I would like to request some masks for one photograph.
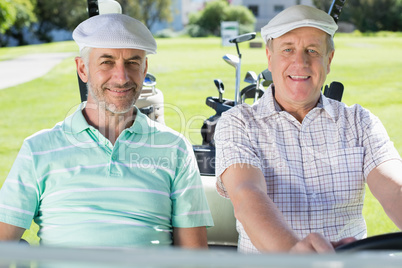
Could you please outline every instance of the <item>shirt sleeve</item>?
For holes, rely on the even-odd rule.
[[[365,127],[363,131],[363,138],[362,142],[365,149],[364,162],[364,177],[367,178],[368,174],[376,167],[382,163],[389,160],[394,159],[401,159],[401,158],[393,143],[390,139],[388,134],[385,128],[379,119],[379,118],[372,114],[366,110],[366,114],[363,120]]]
[[[229,111],[232,113],[223,113],[217,124],[214,137],[216,149],[216,163],[215,165],[217,181],[217,189],[220,195],[226,198],[229,198],[226,190],[221,180],[222,173],[229,167],[234,164],[249,164],[261,169],[261,163],[260,158],[252,145],[252,142],[250,136],[251,131],[248,128],[247,120],[251,119],[246,112],[241,111],[240,109]]]
[[[37,212],[37,208],[39,201],[39,192],[38,192],[32,154],[28,142],[24,141],[24,142],[11,169],[9,174],[0,191],[0,221],[12,225],[27,229],[29,229],[33,219]]]
[[[185,148],[178,151],[178,163],[176,175],[172,184],[171,198],[173,203],[172,226],[182,228],[198,227],[203,226],[210,227],[214,225],[213,221],[204,190],[196,160],[192,147],[188,141],[183,140],[183,145],[179,148]]]

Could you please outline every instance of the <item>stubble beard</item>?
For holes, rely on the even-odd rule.
[[[109,112],[113,114],[124,114],[130,111],[133,107],[135,103],[139,96],[139,93],[136,93],[138,88],[137,84],[133,82],[124,84],[125,85],[115,85],[114,88],[133,88],[135,95],[132,100],[125,105],[121,107],[117,107],[115,104],[107,102],[103,93],[105,91],[102,86],[98,91],[94,90],[94,86],[89,78],[87,82],[87,87],[88,93],[92,96],[100,110],[103,110]]]

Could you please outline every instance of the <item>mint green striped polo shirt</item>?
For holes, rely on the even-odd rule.
[[[182,135],[163,125],[153,121],[137,110],[136,120],[132,126],[121,133],[114,146],[96,129],[87,123],[82,113],[83,103],[77,111],[51,129],[38,132],[25,140],[10,172],[0,191],[0,221],[23,228],[28,229],[33,219],[40,227],[38,234],[42,245],[90,247],[122,247],[156,245],[172,245],[172,227],[186,228],[204,226],[212,226],[213,222],[206,199],[192,147]]]

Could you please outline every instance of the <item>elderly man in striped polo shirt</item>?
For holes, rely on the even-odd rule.
[[[192,148],[188,141],[178,133],[163,125],[152,121],[138,110],[134,105],[139,96],[148,67],[147,54],[156,54],[156,43],[151,33],[142,23],[128,16],[120,14],[106,14],[92,17],[80,24],[72,34],[79,47],[81,56],[75,59],[79,77],[88,84],[88,101],[81,104],[77,111],[51,129],[38,132],[25,140],[14,164],[0,192],[0,240],[19,240],[25,229],[29,229],[33,219],[39,226],[38,236],[42,245],[82,247],[126,247],[155,245],[159,246],[174,245],[190,248],[207,248],[206,226],[212,226],[213,222],[205,196]]]
[[[220,193],[232,201],[238,221],[239,241],[239,251],[247,253],[272,252],[333,252],[335,246],[366,237],[366,226],[362,213],[365,183],[380,202],[389,216],[398,227],[402,229],[402,161],[378,118],[359,105],[347,106],[340,102],[326,98],[320,93],[329,70],[334,54],[333,36],[338,27],[330,15],[313,7],[298,5],[287,8],[271,20],[262,30],[262,35],[267,44],[266,51],[268,66],[272,73],[273,82],[258,103],[251,106],[245,104],[239,105],[224,113],[218,123],[215,135],[217,154],[216,172],[218,177],[217,185]]]

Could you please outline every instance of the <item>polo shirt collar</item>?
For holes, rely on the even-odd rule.
[[[82,113],[82,111],[85,107],[86,105],[86,101],[81,103],[74,113],[69,116],[64,120],[63,125],[63,130],[65,133],[72,134],[77,134],[86,130],[87,129],[91,128],[91,127],[87,122],[85,118]]]
[[[157,127],[157,123],[144,114],[135,106],[135,108],[137,112],[135,120],[132,126],[126,130],[132,133],[142,134],[146,134],[153,133],[158,131]]]
[[[86,106],[86,101],[82,102],[74,113],[66,118],[63,123],[63,128],[64,132],[71,134],[77,134],[82,132],[88,129],[94,129],[94,127],[88,124],[82,112],[82,111]],[[133,125],[126,129],[128,131],[132,133],[145,134],[152,133],[157,131],[155,124],[155,122],[148,118],[145,114],[141,113],[139,109],[135,106],[134,106],[137,112],[135,121],[134,121]]]

